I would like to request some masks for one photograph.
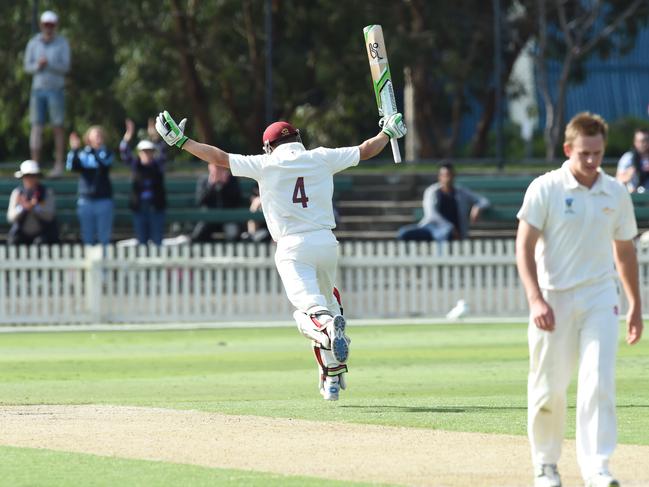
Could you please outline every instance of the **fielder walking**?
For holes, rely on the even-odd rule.
[[[633,242],[637,228],[630,196],[625,188],[601,170],[608,128],[606,123],[600,116],[585,112],[574,116],[565,129],[564,152],[569,159],[560,167],[537,178],[530,184],[518,215],[519,223],[516,244],[518,270],[526,292],[530,310],[528,334],[530,365],[528,381],[528,431],[535,474],[535,487],[560,487],[561,482],[557,467],[565,428],[567,391],[575,365],[578,364],[578,382],[576,424],[577,455],[581,473],[587,487],[612,487],[620,485],[609,472],[609,459],[615,448],[617,439],[615,405],[615,364],[617,344],[619,304],[616,267],[629,303],[626,340],[631,345],[639,342],[643,328],[639,292],[637,259]]]
[[[350,340],[346,335],[346,325],[339,302],[334,294],[337,262],[337,241],[331,230],[335,227],[332,202],[334,174],[380,153],[391,138],[400,138],[407,132],[401,113],[383,120],[382,130],[375,136],[356,146],[332,149],[319,147],[313,150],[306,150],[301,140],[299,131],[287,122],[275,122],[267,127],[262,136],[264,155],[247,155],[230,154],[214,146],[197,142],[184,135],[185,118],[178,125],[166,110],[156,118],[156,129],[167,143],[183,149],[208,163],[230,169],[233,175],[252,178],[258,182],[263,211],[271,236],[277,243],[275,262],[288,298],[296,309],[294,317],[301,333],[312,341],[320,373],[319,389],[325,400],[338,400],[340,389],[345,389],[345,377]]]

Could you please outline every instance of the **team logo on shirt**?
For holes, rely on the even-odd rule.
[[[608,207],[604,207],[602,210],[602,212],[606,215],[610,215],[614,213],[616,211],[612,208]]]
[[[572,206],[574,201],[574,198],[568,197],[569,198],[565,198],[565,209],[564,213],[568,214],[568,213],[572,214],[576,213],[575,212]]]

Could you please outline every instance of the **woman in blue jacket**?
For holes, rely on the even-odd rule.
[[[84,135],[85,148],[81,148],[81,140],[75,132],[70,133],[70,150],[67,156],[66,170],[79,172],[77,211],[80,224],[82,242],[87,245],[101,244],[106,245],[110,243],[112,231],[114,207],[112,186],[109,175],[113,160],[113,153],[106,147],[104,132],[102,126],[94,125],[89,128]]]

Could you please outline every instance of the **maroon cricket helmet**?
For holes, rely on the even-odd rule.
[[[284,121],[278,121],[269,125],[265,130],[263,134],[262,141],[263,145],[269,144],[273,144],[278,141],[286,137],[292,136],[299,135],[299,131],[289,123]]]

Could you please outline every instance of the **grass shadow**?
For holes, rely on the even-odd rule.
[[[528,409],[524,406],[519,407],[515,406],[508,407],[500,406],[468,406],[446,407],[415,407],[407,406],[385,405],[341,405],[340,408],[359,409],[363,409],[369,412],[373,410],[377,412],[434,413],[466,413],[483,411],[501,411],[505,410],[512,411],[516,410],[525,411]]]

